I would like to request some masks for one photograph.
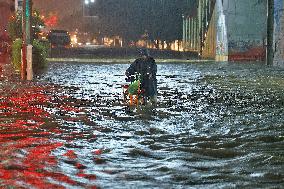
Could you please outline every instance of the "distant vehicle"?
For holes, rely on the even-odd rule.
[[[71,40],[70,36],[68,32],[64,30],[51,30],[48,35],[47,38],[50,43],[52,48],[58,47],[62,47],[67,48],[71,47]]]

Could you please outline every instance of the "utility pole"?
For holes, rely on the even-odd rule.
[[[274,27],[274,0],[267,0],[267,46],[266,61],[267,65],[273,65],[274,53],[273,43]]]
[[[216,61],[228,61],[228,45],[227,30],[226,21],[223,6],[223,1],[221,0],[217,0],[215,5],[216,7],[217,20],[216,37]]]
[[[32,80],[32,65],[31,67],[32,61],[32,57],[31,36],[31,21],[32,9],[31,0],[23,0],[23,4],[22,23],[23,38],[22,53],[22,59],[21,72],[21,76],[22,80]]]
[[[23,33],[22,40],[23,40],[22,47],[22,56],[21,73],[21,78],[22,80],[26,80],[26,75],[27,61],[26,57],[27,52],[27,48],[25,47],[27,47],[26,34],[26,23],[27,25],[26,18],[26,0],[24,0],[23,3],[22,21],[22,29]]]

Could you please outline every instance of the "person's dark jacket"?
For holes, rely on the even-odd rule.
[[[125,73],[129,81],[133,82],[136,79],[137,75],[140,75],[141,87],[142,90],[144,90],[144,95],[148,97],[151,97],[157,95],[157,81],[156,77],[157,67],[155,60],[151,57],[146,57],[148,58],[139,58],[134,61],[126,71],[126,73]]]

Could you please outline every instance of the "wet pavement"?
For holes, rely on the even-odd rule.
[[[283,114],[284,96],[284,70],[269,67],[256,63],[223,63],[209,62],[169,63],[158,64],[158,107],[153,110],[148,107],[134,109],[130,112],[125,110],[126,106],[123,101],[121,84],[125,83],[123,74],[129,64],[58,62],[50,62],[48,70],[36,78],[36,82],[22,82],[15,79],[15,75],[2,76],[0,80],[0,187],[5,188],[147,188],[282,188],[284,181],[284,118]]]

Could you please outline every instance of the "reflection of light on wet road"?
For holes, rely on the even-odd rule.
[[[57,124],[52,119],[52,115],[45,111],[43,107],[49,104],[51,100],[51,96],[44,94],[47,92],[55,92],[48,87],[29,86],[28,84],[15,89],[10,86],[5,86],[5,90],[1,91],[0,112],[0,140],[1,146],[0,161],[0,186],[5,188],[9,187],[14,188],[22,187],[29,188],[65,188],[62,186],[75,186],[80,185],[80,180],[79,182],[58,170],[58,157],[53,155],[53,151],[60,149],[64,146],[64,143],[54,139],[54,136],[62,134],[62,131],[57,128]],[[92,181],[97,176],[90,174],[86,174],[78,161],[74,161],[74,166],[77,172],[76,176],[79,178],[91,179]],[[61,106],[62,109],[66,108]]]
[[[146,108],[138,109],[133,113],[126,112],[122,99],[121,83],[124,83],[124,72],[128,65],[121,64],[51,63],[48,71],[38,79],[51,84],[43,86],[30,86],[26,89],[9,90],[11,86],[1,90],[0,111],[0,138],[1,144],[0,185],[35,187],[48,186],[58,188],[89,188],[97,186],[104,188],[174,188],[194,186],[205,188],[213,188],[221,186],[225,188],[236,187],[280,187],[283,174],[283,115],[283,71],[265,67],[255,64],[198,63],[172,64],[158,64],[158,71],[158,106],[155,111]],[[10,91],[14,95],[8,95],[3,91]]]

